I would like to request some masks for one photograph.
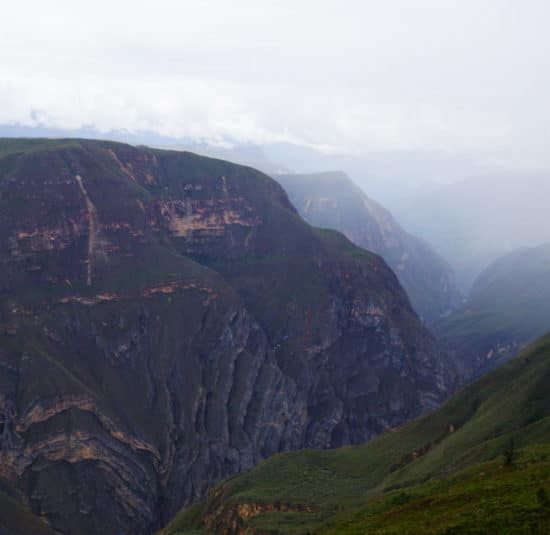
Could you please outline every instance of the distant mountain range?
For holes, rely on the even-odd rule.
[[[507,533],[548,533],[550,522],[550,339],[548,335],[529,348],[522,355],[453,396],[437,411],[382,435],[365,445],[326,451],[309,450],[275,455],[251,471],[226,481],[215,488],[204,503],[181,512],[161,535],[215,534],[220,535],[306,534],[331,535],[397,535],[482,533],[488,535]]]
[[[474,283],[469,299],[457,310],[433,325],[434,331],[450,352],[454,354],[455,360],[463,369],[462,376],[469,377],[480,375],[500,365],[515,354],[527,344],[550,330],[550,244],[545,244],[537,247],[522,248],[499,259],[486,268]]]
[[[416,311],[429,323],[448,313],[460,303],[460,295],[455,285],[453,272],[449,265],[424,241],[406,232],[385,208],[370,198],[342,172],[325,172],[327,173],[271,175],[283,186],[302,217],[312,225],[339,230],[357,245],[381,255],[396,274],[407,292]]]

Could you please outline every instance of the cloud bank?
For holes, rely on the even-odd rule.
[[[0,29],[0,122],[68,128],[91,126],[103,132],[113,129],[144,130],[175,137],[226,138],[248,143],[286,141],[314,145],[357,154],[375,151],[436,150],[477,153],[501,165],[550,168],[550,151],[546,150],[550,117],[549,3],[536,0],[468,0],[310,1],[184,0],[84,2],[51,1],[45,2],[24,1],[3,6]]]

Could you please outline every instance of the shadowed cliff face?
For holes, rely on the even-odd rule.
[[[392,272],[379,257],[357,248],[337,232],[316,230],[302,221],[277,183],[253,169],[183,153],[157,151],[110,143],[86,141],[5,140],[0,142],[0,476],[32,511],[63,533],[147,533],[169,519],[183,504],[200,498],[215,481],[251,466],[276,451],[306,447],[328,447],[361,442],[436,405],[447,393],[449,377],[431,337],[421,326]]]

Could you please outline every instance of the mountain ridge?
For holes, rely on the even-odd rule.
[[[272,176],[281,183],[304,219],[313,225],[333,228],[342,232],[355,244],[381,255],[396,274],[407,292],[415,310],[427,323],[431,323],[457,306],[460,301],[460,295],[454,283],[454,275],[449,265],[433,249],[429,244],[405,231],[397,222],[389,211],[372,199],[341,170],[309,174],[278,174]]]
[[[253,169],[188,153],[141,148],[109,142],[81,140],[0,140],[0,333],[0,422],[2,429],[0,476],[34,514],[47,518],[53,529],[69,533],[146,533],[166,522],[182,505],[200,499],[215,481],[251,466],[275,452],[306,446],[320,448],[367,441],[382,431],[439,404],[453,385],[452,370],[429,332],[421,326],[395,276],[380,257],[358,248],[338,232],[311,228],[298,215],[279,183]]]

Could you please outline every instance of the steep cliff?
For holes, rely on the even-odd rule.
[[[306,221],[315,226],[333,228],[343,233],[355,244],[381,255],[393,270],[409,296],[413,306],[426,322],[431,323],[457,306],[460,301],[460,295],[455,284],[452,270],[445,260],[437,254],[429,244],[405,231],[385,208],[370,198],[342,172],[326,172],[325,173],[272,175],[285,188],[292,202]]]
[[[274,452],[303,447],[327,447],[362,442],[438,404],[448,391],[448,372],[430,334],[420,325],[394,275],[379,257],[357,248],[337,232],[316,230],[301,220],[279,184],[255,170],[186,153],[153,150],[106,142],[70,140],[1,140],[0,145],[0,477],[35,514],[63,533],[146,533],[165,522],[184,504],[200,498],[215,481],[251,466]]]

